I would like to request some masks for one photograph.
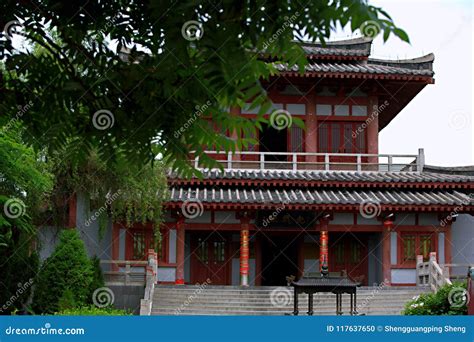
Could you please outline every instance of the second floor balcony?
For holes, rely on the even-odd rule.
[[[316,153],[294,152],[262,152],[240,151],[232,152],[206,151],[206,154],[217,161],[225,170],[276,170],[299,171],[343,171],[366,172],[422,172],[425,163],[424,150],[419,148],[418,154],[378,154],[356,153]],[[198,158],[196,157],[191,160],[195,168],[202,168]]]

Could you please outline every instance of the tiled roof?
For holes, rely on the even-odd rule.
[[[365,74],[378,75],[403,76],[420,76],[431,77],[434,75],[433,68],[434,54],[429,54],[418,58],[398,60],[388,60],[369,58],[373,38],[363,37],[346,40],[327,42],[325,44],[304,42],[299,43],[306,54],[308,59],[308,63],[305,68],[305,74],[317,74],[322,73],[326,74],[337,73]],[[289,68],[287,65],[275,62],[275,67],[281,72],[299,75],[299,70],[297,64]]]
[[[429,172],[424,172],[420,173],[416,172],[371,172],[367,171],[363,172],[343,171],[298,171],[276,170],[225,170],[221,171],[216,169],[207,169],[202,171],[203,179],[218,180],[226,179],[233,180],[290,180],[313,181],[325,182],[326,181],[352,182],[403,183],[428,183],[439,182],[462,183],[474,182],[474,176],[468,176],[449,174],[444,174]],[[167,176],[171,179],[179,179],[177,173],[171,173]]]
[[[324,45],[320,43],[301,43],[301,46],[307,55],[312,56],[355,56],[359,57],[361,56],[365,57],[369,56],[372,42],[372,38],[360,37],[362,38],[357,38],[345,40],[328,42]]]
[[[355,62],[351,63],[347,62],[344,63],[340,62],[331,62],[311,61],[306,65],[305,70],[306,73],[357,73],[372,74],[395,75],[434,76],[434,71],[427,69],[417,69],[406,67],[401,64],[397,66],[376,64],[372,63],[370,60],[367,62]],[[299,73],[298,65],[295,65],[290,68],[286,65],[279,63],[274,63],[275,67],[281,72],[290,72]]]
[[[379,203],[382,205],[431,205],[454,206],[463,206],[474,205],[474,200],[469,195],[456,191],[445,191],[441,190],[433,191],[411,191],[381,190],[370,191],[366,190],[340,190],[308,189],[271,189],[209,188],[181,187],[173,187],[171,190],[170,202],[198,201],[204,203],[227,203],[250,204],[302,204],[309,205],[313,204],[320,205],[330,204],[351,205],[358,205],[367,201]]]
[[[319,56],[331,55],[332,56],[368,56],[371,50],[361,49],[352,49],[352,50],[337,48],[327,47],[311,46],[307,46],[303,45],[302,47],[306,54],[310,55]]]
[[[425,165],[423,169],[433,173],[445,174],[454,175],[471,176],[472,179],[474,179],[474,165],[464,166],[459,166],[447,167],[441,166]]]

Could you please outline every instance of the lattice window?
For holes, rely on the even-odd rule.
[[[200,261],[204,263],[208,263],[209,259],[209,257],[208,252],[209,254],[208,246],[208,242],[205,240],[201,238],[199,238],[198,241],[197,256]]]
[[[318,132],[319,148],[319,152],[329,152],[329,147],[328,149],[329,143],[329,134],[328,129],[329,131],[329,125],[327,124],[321,124],[320,123]]]
[[[403,261],[415,261],[416,259],[416,236],[414,235],[404,235],[403,238]]]
[[[224,262],[225,260],[225,241],[215,241],[214,244],[214,261],[219,262]]]
[[[366,153],[366,142],[365,131],[359,124],[343,122],[333,122],[331,123],[324,123],[319,125],[318,134],[318,151],[322,153],[328,152],[331,153]]]
[[[302,128],[296,126],[292,126],[290,131],[291,151],[292,152],[302,152],[304,151],[304,147],[303,130]]]
[[[144,258],[145,256],[146,248],[146,244],[145,233],[143,232],[133,232],[132,239],[133,237],[133,253],[132,258],[135,260],[140,260]]]
[[[432,245],[432,239],[431,235],[421,235],[419,239],[420,240],[419,245],[419,254],[424,256],[423,257],[424,261],[430,260],[429,259],[429,254],[432,250],[433,246]]]
[[[413,233],[409,234],[402,234],[402,255],[403,257],[402,262],[416,262],[416,255],[422,255],[424,260],[425,261],[429,260],[429,256],[430,252],[434,252],[435,248],[433,236],[430,234],[420,234]]]
[[[351,258],[350,263],[355,264],[359,263],[361,260],[361,248],[359,244],[355,241],[354,241],[350,244],[351,252]]]

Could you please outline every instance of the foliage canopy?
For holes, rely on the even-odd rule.
[[[367,22],[373,23],[386,40],[392,33],[406,41],[408,37],[404,31],[396,27],[387,13],[363,0],[332,0],[304,2],[280,0],[269,2],[261,0],[253,1],[126,1],[122,0],[84,1],[39,0],[24,2],[8,0],[0,2],[1,26],[5,27],[4,38],[0,40],[0,57],[5,63],[0,94],[2,120],[15,117],[24,122],[34,145],[55,150],[77,138],[83,148],[77,151],[86,155],[94,148],[105,161],[113,161],[118,153],[124,153],[131,162],[141,164],[154,159],[158,154],[177,169],[187,169],[186,161],[189,151],[196,151],[204,167],[213,163],[204,153],[204,145],[227,151],[249,144],[253,131],[266,121],[263,116],[271,106],[261,81],[278,74],[273,64],[261,60],[258,52],[265,51],[276,61],[298,66],[302,72],[307,59],[297,41],[325,41],[337,25],[345,26],[349,24],[352,31],[357,31]],[[242,106],[247,102],[260,109],[256,123],[228,113],[231,106]],[[26,41],[24,49],[14,49],[10,34],[18,31]],[[25,113],[18,115],[17,107],[30,102],[34,103]],[[241,132],[234,141],[219,132]],[[217,127],[217,131],[205,123],[203,118],[210,118]],[[129,48],[126,61],[121,54],[122,48]],[[182,129],[189,120],[198,117],[197,122]],[[42,47],[39,55],[33,47]]]

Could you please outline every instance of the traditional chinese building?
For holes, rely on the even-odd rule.
[[[434,84],[433,54],[414,59],[390,61],[369,58],[372,41],[366,37],[329,43],[324,47],[318,44],[303,44],[309,63],[304,74],[283,65],[276,65],[282,74],[264,83],[274,107],[267,115],[270,122],[255,138],[258,143],[247,150],[229,154],[209,151],[210,155],[222,164],[223,169],[202,169],[203,178],[184,179],[173,173],[169,173],[170,199],[166,206],[166,221],[161,229],[162,239],[157,275],[160,283],[182,284],[209,281],[213,284],[234,285],[284,285],[289,275],[318,274],[323,266],[331,273],[343,274],[366,285],[383,282],[393,285],[414,285],[416,281],[416,255],[428,260],[430,252],[436,252],[439,264],[450,264],[457,253],[453,240],[455,215],[464,215],[472,225],[474,176],[426,169],[423,149],[413,147],[414,155],[388,155],[379,153],[379,133],[427,86]],[[152,243],[151,227],[139,225],[129,228],[116,222],[112,226],[110,258],[114,260],[142,260]],[[251,119],[256,117],[258,109],[231,108],[231,113]],[[286,123],[297,117],[304,121],[306,129],[281,123],[275,115],[283,115]],[[190,160],[195,166],[200,167],[199,160]],[[401,132],[400,139],[411,139]]]

